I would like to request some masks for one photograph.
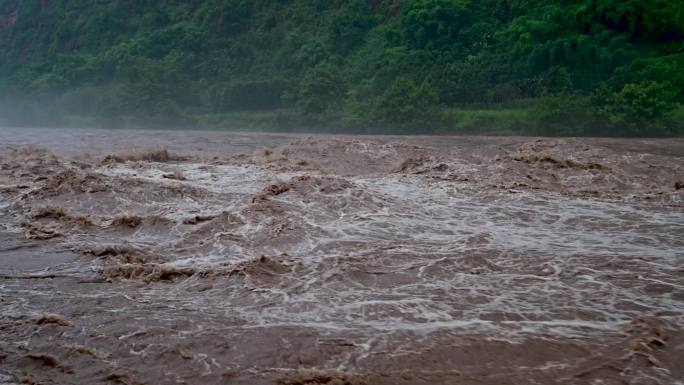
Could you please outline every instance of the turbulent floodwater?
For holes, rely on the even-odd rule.
[[[353,137],[162,131],[0,130],[0,384],[388,384],[684,384],[684,140],[644,140],[433,137]]]

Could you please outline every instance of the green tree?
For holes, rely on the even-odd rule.
[[[468,23],[468,3],[454,0],[416,0],[410,5],[405,14],[403,22],[406,35],[410,46],[415,48],[436,49],[443,49],[452,45],[457,41],[458,34],[462,27]]]
[[[324,62],[308,70],[300,82],[297,103],[298,107],[307,115],[313,117],[319,117],[332,109],[341,108],[347,89],[344,79],[340,75],[340,69],[327,62]]]
[[[651,81],[643,81],[645,82],[627,84],[619,91],[614,93],[603,100],[604,104],[603,111],[608,112],[614,121],[632,129],[632,133],[641,133],[650,123],[662,123],[667,117],[678,105],[677,101],[678,93],[681,91],[673,88],[671,84]]]
[[[412,79],[405,77],[400,77],[393,82],[382,95],[374,99],[372,103],[373,109],[372,113],[375,120],[381,125],[393,127],[413,128],[436,123],[438,119],[437,112],[438,95],[427,83],[416,84]]]

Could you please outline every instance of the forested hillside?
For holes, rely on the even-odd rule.
[[[0,0],[0,125],[82,125],[111,127],[154,126],[298,129],[416,132],[487,132],[562,135],[680,135],[684,133],[684,1],[678,0],[107,0]]]

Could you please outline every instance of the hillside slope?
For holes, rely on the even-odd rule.
[[[110,0],[0,0],[0,123],[13,124],[130,126],[135,125],[193,126],[264,125],[272,128],[323,127],[335,129],[375,130],[385,128],[415,132],[454,131],[487,127],[500,131],[552,134],[668,135],[684,133],[684,3],[678,0],[479,0],[276,0],[196,0],[192,1]]]

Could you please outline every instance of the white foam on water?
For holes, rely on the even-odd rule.
[[[449,329],[498,335],[550,332],[570,337],[587,336],[613,329],[647,309],[657,310],[672,322],[681,323],[681,302],[666,295],[651,295],[646,286],[659,283],[676,291],[684,291],[684,284],[674,272],[684,260],[684,214],[678,210],[616,202],[567,198],[552,193],[478,194],[462,184],[443,181],[426,183],[422,176],[348,177],[353,186],[329,196],[317,191],[304,196],[294,190],[269,199],[287,208],[283,218],[249,218],[240,213],[252,204],[251,197],[275,180],[287,180],[299,174],[274,172],[255,166],[209,166],[201,164],[154,164],[143,170],[133,169],[129,163],[103,169],[106,175],[139,178],[161,184],[186,185],[207,190],[212,194],[202,201],[182,199],[148,203],[176,222],[196,213],[215,214],[225,211],[237,214],[245,222],[230,231],[232,238],[211,234],[208,245],[195,252],[191,247],[167,263],[172,266],[212,269],[220,265],[249,260],[264,250],[286,254],[298,264],[296,272],[270,286],[256,287],[250,292],[221,293],[220,297],[193,298],[194,306],[220,306],[243,319],[245,323],[257,326],[296,325],[318,328],[392,331]],[[269,220],[291,224],[295,238],[268,246]],[[163,179],[163,174],[179,169],[188,179],[181,181]],[[130,239],[146,246],[144,233]],[[629,275],[630,285],[621,284],[620,274]],[[185,229],[176,228],[173,236],[183,238]],[[177,300],[187,295],[180,291]]]

